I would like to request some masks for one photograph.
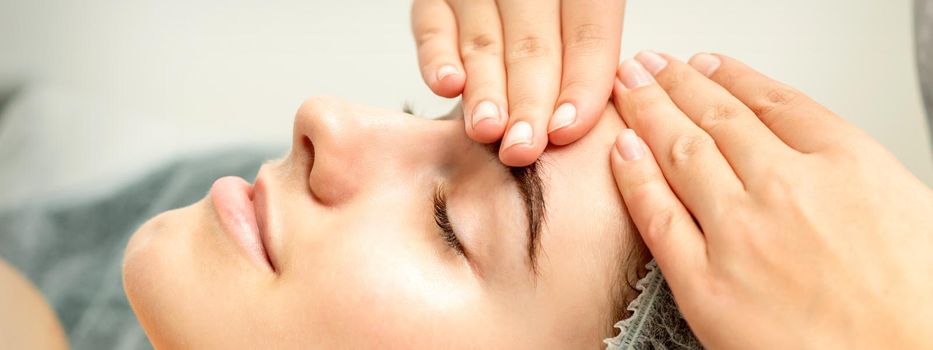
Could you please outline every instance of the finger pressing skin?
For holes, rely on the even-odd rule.
[[[723,87],[753,111],[764,124],[786,144],[802,153],[811,153],[843,145],[845,140],[856,134],[861,135],[860,131],[824,107],[797,90],[761,74],[735,59],[722,55],[700,53],[689,60],[690,65]]]
[[[616,183],[631,217],[644,241],[662,270],[673,291],[693,290],[694,281],[701,276],[707,262],[706,251],[706,242],[703,235],[684,206],[670,188],[648,148],[632,129],[626,129],[617,137],[611,156],[611,166]]]
[[[494,0],[459,0],[451,3],[459,20],[459,47],[467,78],[463,94],[464,121],[467,135],[478,142],[489,143],[501,139],[508,119],[508,106],[506,96],[506,75],[503,57],[503,41],[499,13]]]
[[[754,179],[770,168],[774,159],[795,153],[773,134],[748,107],[726,90],[690,66],[668,55],[645,51],[636,55],[636,60],[642,63],[664,89],[678,108],[712,137],[721,152],[742,180]]]
[[[412,28],[417,47],[419,63],[423,79],[433,92],[440,96],[451,98],[460,94],[464,88],[465,77],[457,44],[457,21],[449,5],[444,0],[414,0],[412,7]]]
[[[559,145],[564,145],[575,141],[587,133],[599,118],[612,91],[613,75],[618,61],[625,1],[616,0],[583,1],[561,1],[561,17],[563,52],[563,63],[560,93],[548,126],[549,142]]]
[[[643,66],[636,61],[629,59],[620,64],[619,77],[615,82],[615,103],[627,125],[638,132],[653,152],[664,174],[674,191],[690,212],[694,214],[702,226],[718,219],[732,208],[735,199],[744,194],[744,186],[718,149],[712,138],[696,125],[676,106]]]
[[[557,95],[561,69],[559,0],[526,1],[518,0],[504,0],[499,2],[499,8],[502,21],[505,41],[505,60],[507,75],[507,94],[509,105],[509,121],[499,154],[501,161],[509,166],[525,166],[531,164],[541,155],[548,143],[547,128]]]

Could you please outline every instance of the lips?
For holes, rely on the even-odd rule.
[[[215,181],[210,191],[210,195],[214,209],[220,220],[222,228],[239,247],[248,258],[263,269],[275,270],[268,253],[261,221],[264,215],[264,194],[260,185],[255,188],[242,178],[229,176],[221,178]]]

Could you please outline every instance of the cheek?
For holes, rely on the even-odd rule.
[[[316,246],[304,246],[305,254],[297,259],[293,269],[282,283],[284,292],[282,303],[293,305],[289,313],[304,313],[299,318],[311,323],[301,327],[305,329],[314,329],[317,336],[329,339],[355,339],[373,344],[389,342],[395,344],[404,339],[418,339],[418,346],[440,341],[465,328],[475,319],[480,301],[479,287],[473,278],[463,270],[464,264],[456,260],[461,258],[448,251],[438,239],[427,234],[424,228],[399,221],[389,222],[385,220],[366,222],[364,218],[332,225],[329,240],[315,240]],[[328,345],[347,347],[345,343]],[[293,319],[297,316],[293,314],[285,317]],[[367,334],[363,340],[358,334]],[[356,347],[370,344],[352,344]]]

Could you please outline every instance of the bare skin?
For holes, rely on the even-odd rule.
[[[625,215],[607,160],[614,137],[625,125],[610,105],[592,133],[572,146],[551,148],[545,155],[541,170],[547,216],[532,263],[525,232],[528,223],[514,183],[493,152],[465,137],[460,120],[425,120],[396,112],[359,107],[331,98],[313,98],[303,105],[295,119],[294,147],[285,158],[268,163],[259,170],[269,211],[265,217],[274,267],[258,264],[225,233],[209,197],[190,206],[160,214],[141,227],[131,240],[125,254],[124,281],[128,298],[151,342],[158,348],[433,348],[598,348],[605,337],[614,335],[609,326],[617,320],[611,312],[627,282],[617,279],[621,260],[637,238]],[[0,303],[0,336],[21,348],[67,348],[67,342],[53,312],[31,285],[5,265],[0,265],[0,282],[7,287]],[[447,190],[449,213],[462,253],[445,243],[431,213],[433,190],[441,182]]]
[[[537,160],[548,144],[565,145],[580,139],[596,124],[612,91],[612,76],[619,58],[625,0],[575,1],[540,0],[415,0],[412,6],[412,29],[418,48],[419,63],[424,81],[435,94],[446,97],[463,96],[463,120],[467,135],[478,142],[489,143],[503,139],[499,155],[501,162],[511,166],[525,166]]]
[[[680,308],[699,339],[708,347],[729,349],[768,348],[877,348],[933,349],[933,301],[933,193],[872,138],[795,89],[764,76],[732,58],[721,55],[699,54],[685,64],[670,56],[644,52],[620,65],[615,88],[616,103],[630,128],[619,135],[611,159],[618,186],[635,223],[668,280]]]
[[[0,258],[0,315],[0,337],[5,348],[16,349],[68,349],[67,339],[55,314],[34,286],[5,261]]]
[[[332,98],[309,98],[295,117],[293,147],[284,158],[265,164],[256,182],[269,213],[263,215],[271,264],[249,259],[219,222],[210,198],[154,217],[135,234],[128,245],[124,269],[125,290],[133,308],[152,343],[159,348],[385,348],[411,349],[504,348],[514,349],[595,348],[611,333],[613,296],[627,285],[617,279],[619,266],[636,235],[627,219],[608,164],[610,146],[624,125],[611,105],[590,134],[570,146],[548,149],[540,165],[547,218],[540,234],[534,262],[529,258],[528,219],[517,186],[493,150],[466,137],[460,120],[426,120],[397,112],[360,107]],[[433,212],[436,188],[443,187],[458,249],[443,237]]]
[[[609,147],[603,136],[611,134],[616,142],[603,156],[609,157],[617,185],[635,223],[662,269],[689,324],[706,346],[718,348],[930,348],[933,307],[927,297],[933,293],[933,193],[871,138],[797,91],[722,55],[697,55],[686,64],[666,55],[643,53],[619,66],[614,100],[630,129],[616,119],[580,145]],[[515,345],[594,344],[603,333],[574,338],[603,320],[592,318],[610,297],[593,298],[608,283],[579,273],[580,259],[593,258],[591,247],[608,246],[590,264],[619,258],[607,230],[593,236],[549,234],[542,244],[550,248],[544,299],[522,297],[520,283],[504,295],[536,312],[528,332],[556,327],[574,311],[576,329],[548,334],[549,339],[514,339],[515,330],[482,338],[475,335],[528,321],[494,317],[495,299],[474,298],[461,272],[484,259],[441,265],[441,270],[422,270],[417,262],[449,263],[425,237],[386,240],[386,221],[380,218],[377,231],[357,220],[310,218],[300,207],[309,191],[294,193],[281,207],[299,205],[289,217],[305,221],[291,230],[301,248],[285,256],[294,269],[291,285],[252,264],[229,243],[208,233],[219,233],[208,202],[165,214],[143,227],[127,252],[126,288],[148,334],[158,346],[331,345],[391,344],[407,348],[457,344]],[[319,108],[308,129],[296,124],[296,143],[313,130],[334,136],[351,129],[339,107]],[[572,218],[594,221],[592,209],[573,205],[575,195],[600,199],[604,189],[575,186],[548,200]],[[322,192],[331,205],[377,187],[357,186],[359,177],[318,176],[340,190]],[[388,134],[441,147],[450,147],[453,134],[409,125]],[[283,181],[308,182],[304,173],[289,174],[304,167],[299,147],[287,159],[266,167]],[[565,148],[554,157],[573,174],[585,173],[594,149]],[[18,286],[7,300],[33,300],[30,315],[43,315],[43,301],[9,268],[0,277]],[[338,138],[344,153],[358,140],[388,141],[375,135],[396,122],[364,118],[367,138]],[[453,314],[431,310],[462,297],[488,312]],[[415,150],[387,157],[423,169],[426,154]],[[616,220],[602,210],[596,217],[625,227],[611,196],[594,208],[615,210]],[[400,168],[363,168],[399,180],[391,189],[406,188]],[[317,262],[346,267],[340,278],[322,279]],[[450,317],[458,333],[451,333],[447,323],[421,323],[428,315]],[[24,331],[58,329],[53,316]],[[374,313],[353,314],[383,304],[365,329],[354,328]],[[352,120],[381,113],[350,108]],[[580,222],[557,219],[557,227],[579,227]],[[408,274],[409,285],[392,282],[398,273]],[[305,230],[329,223],[342,230]],[[404,268],[385,273],[386,260]],[[377,241],[379,250],[359,250]],[[451,159],[468,159],[462,149]],[[349,335],[368,331],[366,339]],[[329,250],[314,246],[330,241]],[[223,327],[208,326],[223,318]],[[572,182],[572,175],[554,182]],[[0,328],[18,330],[18,323]],[[338,162],[329,166],[360,166]],[[341,231],[334,236],[312,234]],[[457,343],[451,335],[470,340]]]

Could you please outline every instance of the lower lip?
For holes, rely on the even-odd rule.
[[[252,261],[266,269],[272,270],[257,221],[255,207],[252,199],[253,195],[253,188],[248,182],[241,178],[232,176],[218,179],[214,182],[210,191],[210,196],[214,205],[214,209],[219,217],[224,231],[232,238]]]

